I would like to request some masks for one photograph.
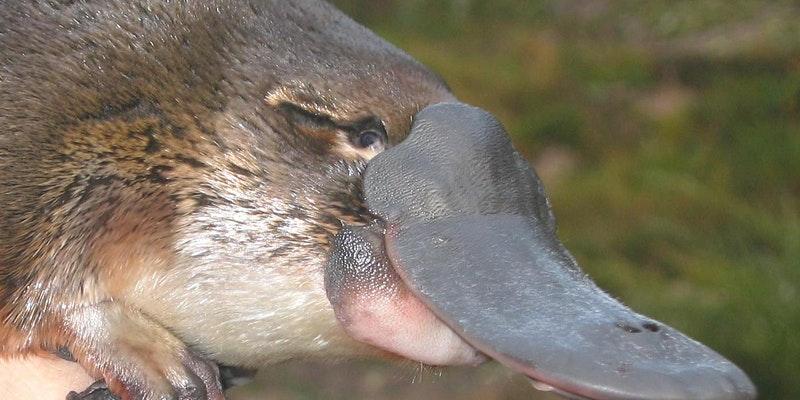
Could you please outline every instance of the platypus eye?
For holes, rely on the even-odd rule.
[[[383,147],[384,143],[384,136],[382,133],[375,130],[369,129],[360,132],[356,139],[356,145],[361,148],[379,147]]]
[[[350,142],[353,147],[360,149],[370,150],[376,154],[384,150],[388,141],[388,137],[383,123],[378,117],[370,116],[363,119],[353,124],[349,136]]]

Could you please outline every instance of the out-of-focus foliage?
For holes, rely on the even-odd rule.
[[[508,0],[341,0],[334,2],[346,12],[442,75],[462,100],[487,109],[499,116],[512,134],[517,146],[535,165],[545,181],[560,224],[560,235],[588,273],[602,286],[634,308],[673,325],[729,357],[746,370],[758,386],[763,399],[800,399],[800,44],[800,8],[792,1],[698,0],[564,0],[542,1]],[[490,366],[474,372],[423,373],[434,385],[411,383],[414,372],[404,375],[386,366],[357,365],[296,366],[268,373],[274,398],[337,398],[406,399],[439,398],[490,399],[531,398],[524,382]]]

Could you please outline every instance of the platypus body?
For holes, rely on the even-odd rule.
[[[555,236],[555,223],[539,179],[512,147],[500,123],[485,111],[459,103],[439,77],[322,1],[188,1],[63,1],[8,2],[0,6],[0,343],[5,356],[68,349],[77,361],[123,399],[223,399],[215,363],[256,368],[292,357],[341,357],[394,354],[435,365],[476,364],[491,357],[539,382],[536,386],[583,399],[751,399],[756,391],[744,373],[718,354],[667,326],[636,314],[604,294],[584,275]]]

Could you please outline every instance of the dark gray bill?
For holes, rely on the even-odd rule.
[[[582,271],[557,238],[554,218],[539,179],[513,147],[499,122],[485,111],[462,104],[439,104],[427,107],[416,115],[410,135],[404,142],[374,158],[367,166],[364,187],[369,209],[386,222],[385,247],[391,263],[406,284],[441,319],[473,346],[504,364],[563,393],[595,399],[754,399],[756,390],[746,375],[725,358],[672,328],[634,312],[604,293]]]

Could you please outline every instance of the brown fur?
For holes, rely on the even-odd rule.
[[[235,296],[231,299],[210,298],[208,305],[234,313],[246,341],[267,349],[280,347],[281,333],[261,339],[257,333],[274,325],[306,324],[315,344],[342,342],[323,294],[321,268],[331,235],[344,223],[366,222],[371,219],[361,203],[360,172],[372,152],[354,147],[346,138],[363,123],[383,123],[391,143],[398,143],[407,132],[412,115],[424,105],[452,98],[440,81],[414,61],[323,3],[235,1],[99,1],[25,2],[0,6],[0,345],[6,355],[68,346],[83,365],[108,379],[121,394],[145,384],[142,397],[168,392],[179,383],[144,375],[182,368],[192,377],[209,372],[186,360],[196,356],[255,366],[274,357],[275,349],[249,357],[229,350],[238,346],[227,339],[194,334],[205,324],[183,314],[194,292],[249,274],[291,285],[317,309],[304,311],[326,320],[320,333],[298,314],[301,310],[267,302],[272,293],[200,293],[196,297]],[[253,296],[284,318],[275,322],[248,308]],[[156,357],[145,342],[165,346]],[[296,347],[312,346],[298,333]]]

